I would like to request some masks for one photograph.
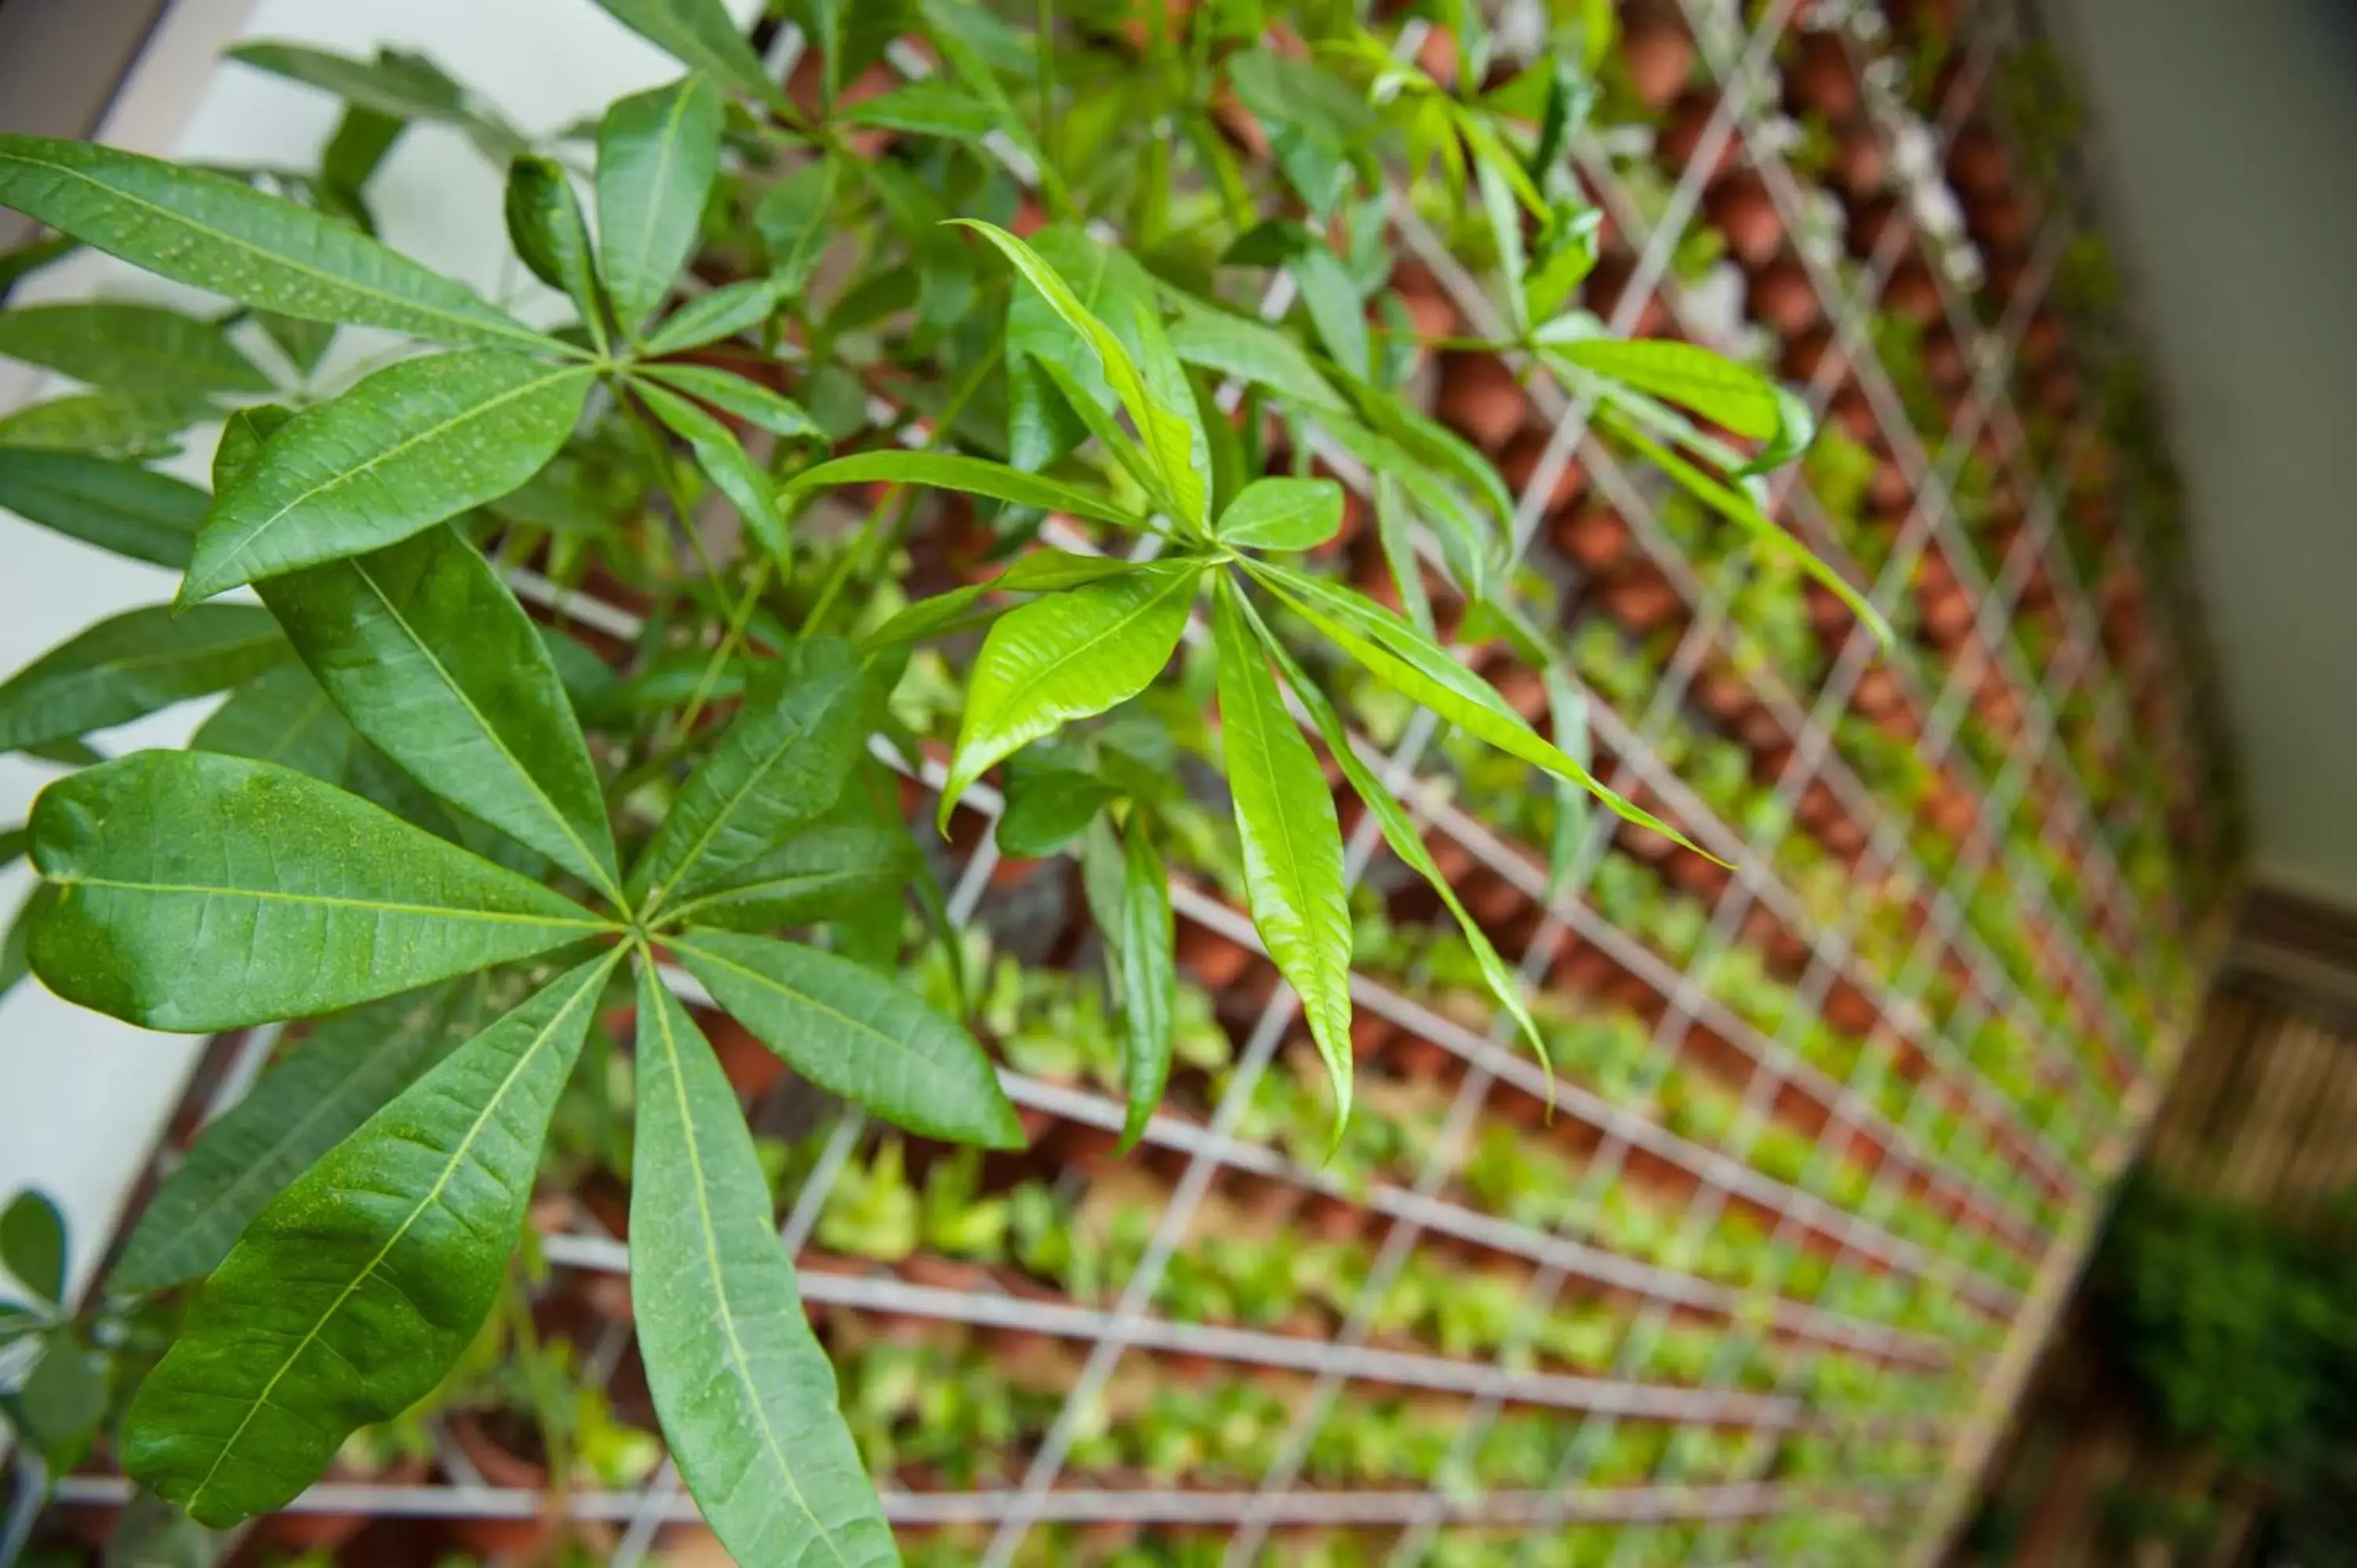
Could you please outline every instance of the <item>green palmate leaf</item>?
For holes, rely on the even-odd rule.
[[[131,392],[152,397],[197,397],[223,392],[265,392],[272,383],[229,340],[220,323],[201,320],[167,308],[130,303],[93,302],[22,307],[0,312],[0,355],[51,369],[96,388]]]
[[[193,603],[242,583],[382,547],[515,489],[548,463],[578,420],[594,372],[586,366],[555,366],[502,350],[466,350],[397,362],[367,377],[339,398],[297,414],[270,438],[260,456],[214,503],[197,541],[179,602]]]
[[[671,86],[621,99],[611,106],[599,128],[597,183],[601,275],[624,330],[635,338],[640,324],[669,290],[694,246],[702,212],[717,171],[724,115],[723,98],[706,77],[692,75]]]
[[[1138,527],[1144,521],[1106,497],[985,459],[948,454],[888,450],[858,454],[820,464],[791,478],[786,489],[791,492],[830,485],[880,482],[924,485],[1123,526]]]
[[[404,1089],[472,1028],[474,984],[463,982],[384,1001],[325,1020],[290,1055],[262,1076],[249,1093],[206,1128],[150,1199],[106,1283],[114,1294],[145,1294],[201,1278],[219,1265],[253,1218],[289,1184]]]
[[[1246,567],[1313,626],[1373,675],[1484,742],[1583,788],[1626,820],[1656,831],[1688,847],[1695,847],[1681,832],[1603,785],[1583,766],[1536,733],[1491,686],[1415,627],[1354,592],[1284,567],[1249,561]]]
[[[1153,311],[1132,301],[1130,327],[1140,340],[1141,355],[1136,359],[1115,333],[1084,306],[1063,277],[1019,238],[979,220],[957,220],[958,224],[978,232],[1011,262],[1065,326],[1094,349],[1102,373],[1135,426],[1160,502],[1179,521],[1201,528],[1209,525],[1208,443],[1196,422],[1193,403],[1177,370],[1178,362]],[[1155,372],[1156,360],[1168,360],[1168,369]]]
[[[1304,1016],[1335,1085],[1338,1134],[1351,1103],[1350,964],[1353,942],[1338,814],[1315,755],[1286,710],[1264,655],[1245,622],[1240,594],[1224,575],[1215,594],[1214,632],[1223,754],[1243,848],[1244,877],[1252,917],[1270,956],[1300,997]]]
[[[68,777],[42,791],[31,818],[34,864],[59,895],[30,936],[31,965],[59,995],[134,1023],[191,1033],[342,1008],[492,964],[548,951],[617,929],[562,897],[307,776],[246,759],[199,753],[144,752]]]
[[[825,435],[801,405],[757,381],[711,367],[680,364],[642,365],[640,373],[748,424],[785,438],[823,442]]]
[[[959,139],[979,140],[1000,127],[999,113],[990,102],[942,78],[933,77],[913,81],[845,109],[838,117],[843,123]]]
[[[1435,633],[1435,623],[1428,594],[1414,543],[1413,522],[1395,478],[1386,471],[1376,474],[1375,511],[1379,539],[1388,568],[1409,621],[1428,637]]]
[[[312,1482],[354,1428],[397,1414],[433,1388],[475,1336],[497,1294],[523,1217],[551,1112],[585,1038],[619,949],[575,968],[457,1049],[359,1127],[258,1214],[199,1296],[171,1349],[142,1385],[124,1423],[125,1469],[201,1522],[220,1528],[280,1506]]]
[[[1224,260],[1236,264],[1282,266],[1291,274],[1302,304],[1327,353],[1351,377],[1369,375],[1372,361],[1364,302],[1345,262],[1317,231],[1297,221],[1268,221],[1247,232],[1229,252]]]
[[[765,324],[797,289],[797,280],[775,275],[731,284],[692,298],[664,318],[645,341],[645,351],[651,355],[669,354],[730,338]]]
[[[1037,469],[1068,454],[1097,428],[1095,415],[1117,407],[1119,400],[1103,375],[1098,349],[1062,318],[1047,297],[1033,288],[1016,288],[1008,298],[1004,349],[1007,381],[1009,455],[1017,467]],[[1132,325],[1154,300],[1154,281],[1133,257],[1070,223],[1055,223],[1030,237],[1034,252],[1069,282],[1073,296],[1086,312],[1108,326],[1128,349],[1135,346]]]
[[[1175,1030],[1176,977],[1174,963],[1175,931],[1167,867],[1143,817],[1134,811],[1123,841],[1123,875],[1118,940],[1112,944],[1111,955],[1117,979],[1121,1011],[1124,1083],[1127,1102],[1123,1137],[1124,1148],[1134,1146],[1162,1099],[1170,1069]]]
[[[774,101],[780,96],[741,29],[718,0],[596,0],[602,10],[682,62],[736,91]]]
[[[40,526],[129,557],[173,568],[184,567],[209,500],[202,489],[129,462],[71,452],[0,446],[0,507]]]
[[[1278,666],[1350,783],[1372,815],[1393,853],[1434,888],[1458,924],[1491,993],[1517,1024],[1543,1063],[1548,1061],[1548,1047],[1527,1006],[1519,979],[1496,950],[1486,931],[1469,913],[1434,860],[1418,830],[1399,800],[1356,751],[1348,730],[1329,700],[1310,681],[1247,603],[1243,606],[1258,642]]]
[[[369,554],[268,579],[259,588],[295,648],[353,728],[435,794],[540,852],[611,897],[619,896],[619,874],[600,787],[546,641],[480,553],[446,525]]]
[[[54,398],[25,406],[0,419],[0,451],[17,449],[80,452],[103,457],[153,457],[177,451],[178,435],[209,411],[185,398],[111,392]]]
[[[1305,413],[1347,413],[1351,405],[1293,338],[1262,322],[1211,308],[1180,295],[1168,335],[1175,351],[1184,362],[1262,388]]]
[[[607,342],[603,295],[598,282],[594,247],[584,215],[567,172],[552,158],[524,154],[511,163],[504,201],[504,214],[511,242],[530,271],[544,283],[566,294],[597,343]]]
[[[0,1212],[0,1263],[41,1301],[56,1304],[63,1299],[68,1262],[65,1224],[57,1206],[46,1195],[30,1190],[18,1193]]]
[[[667,427],[688,443],[700,470],[737,510],[748,533],[770,559],[782,563],[790,558],[785,518],[780,510],[770,477],[748,456],[726,425],[690,401],[634,377],[631,388]]]
[[[1201,571],[1200,561],[1156,562],[1128,573],[1031,602],[1004,616],[993,627],[976,660],[940,814],[942,823],[964,789],[1006,755],[1071,721],[1103,712],[1143,691],[1166,666],[1184,628]]]
[[[1331,480],[1275,478],[1257,480],[1245,487],[1220,517],[1215,534],[1225,543],[1241,548],[1299,551],[1312,549],[1332,538],[1343,521],[1344,499],[1340,486]]]
[[[344,780],[358,737],[312,676],[297,662],[290,661],[273,667],[240,688],[201,725],[188,744],[191,749],[247,757],[286,767],[335,784]]]
[[[101,622],[38,658],[0,685],[0,751],[16,750],[120,725],[186,699],[236,685],[284,659],[289,650],[266,614],[250,605],[202,606],[178,616],[162,606],[133,610]]]
[[[898,908],[900,890],[911,868],[907,834],[862,826],[833,825],[808,829],[734,874],[721,886],[682,902],[673,910],[673,919],[721,929],[763,932],[850,915],[878,903]]]
[[[720,1542],[738,1563],[883,1568],[899,1559],[853,1441],[837,1411],[834,1372],[804,1317],[793,1272],[775,1229],[769,1185],[726,1078],[691,1018],[647,967],[640,978],[637,1111],[630,1252],[632,1305],[650,1388],[675,1462]]]
[[[799,168],[763,190],[754,208],[754,224],[766,249],[772,276],[791,294],[799,292],[816,266],[834,233],[827,220],[834,199],[836,164],[830,156]]]
[[[710,757],[682,786],[669,813],[631,870],[628,886],[643,918],[651,919],[667,899],[719,886],[779,846],[790,832],[832,810],[864,753],[863,747],[882,714],[894,674],[883,663],[863,660],[840,639],[814,637],[796,645],[762,674]]]
[[[1564,344],[1556,351],[1563,359],[1641,392],[1677,403],[1745,438],[1763,441],[1780,433],[1786,422],[1774,382],[1753,370],[1696,345],[1672,339],[1626,339],[1598,337]]]
[[[82,142],[21,135],[0,135],[0,206],[11,207],[102,251],[165,277],[297,318],[377,327],[436,341],[550,349],[552,342],[464,288],[327,216],[223,177]]]
[[[1033,746],[1017,753],[1007,760],[1002,810],[996,823],[995,839],[1002,854],[1017,856],[1042,856],[1062,850],[1092,824],[1104,805],[1120,795],[1120,789],[1078,763],[1074,754],[1055,755],[1049,746]]]
[[[305,45],[258,39],[237,46],[229,52],[238,62],[333,93],[351,105],[393,122],[427,121],[449,124],[464,132],[494,164],[508,159],[523,150],[523,139],[506,124],[469,106],[465,89],[425,58],[386,48],[373,60],[352,58]]]
[[[989,619],[997,610],[975,607],[993,592],[1054,592],[1125,575],[1136,569],[1135,564],[1122,558],[1082,555],[1045,548],[1023,556],[995,578],[925,598],[901,611],[866,635],[863,646],[879,650],[918,640],[948,628]]]
[[[911,1131],[938,1138],[1009,1148],[1022,1146],[1021,1128],[985,1055],[970,1035],[889,980],[865,967],[825,952],[763,936],[693,930],[670,941],[683,961],[723,1007],[807,1079]]]

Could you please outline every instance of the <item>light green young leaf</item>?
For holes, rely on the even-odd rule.
[[[769,559],[781,564],[791,559],[786,521],[778,507],[772,480],[747,453],[726,425],[693,403],[644,380],[631,378],[631,387],[665,426],[688,443],[700,470],[736,508],[748,535]]]
[[[1044,548],[1026,554],[994,578],[925,598],[907,607],[867,634],[862,642],[864,647],[879,650],[916,641],[952,627],[963,627],[990,618],[999,612],[990,607],[976,608],[987,596],[996,592],[1056,592],[1128,574],[1136,569],[1135,564],[1119,557],[1088,556]]]
[[[1428,637],[1435,634],[1435,624],[1429,596],[1413,540],[1413,521],[1395,477],[1388,472],[1377,472],[1374,507],[1380,544],[1408,620]]]
[[[142,752],[58,780],[38,797],[31,821],[34,864],[60,894],[30,935],[32,967],[59,996],[128,1021],[180,1032],[203,1032],[334,1010],[497,963],[536,955],[619,929],[562,897],[306,775],[247,759],[194,752]]]
[[[220,1528],[280,1506],[317,1478],[354,1428],[396,1415],[431,1390],[471,1341],[496,1297],[524,1216],[551,1112],[582,1045],[619,949],[576,967],[455,1051],[361,1125],[258,1214],[198,1297],[171,1348],[142,1385],[124,1423],[124,1462],[130,1474],[206,1524]]]
[[[760,383],[716,368],[698,365],[666,363],[641,365],[640,373],[757,427],[789,439],[825,443],[825,434],[801,405]]]
[[[129,462],[75,452],[0,446],[0,507],[40,526],[128,557],[174,568],[184,567],[210,499],[202,489]]]
[[[802,166],[764,189],[754,207],[754,224],[768,254],[771,275],[791,295],[799,292],[814,270],[834,231],[828,220],[835,195],[836,164],[831,156]]]
[[[236,685],[285,658],[288,648],[267,615],[250,605],[203,606],[178,616],[162,606],[129,611],[99,623],[37,659],[0,685],[0,752],[21,749],[120,725],[183,700]]]
[[[607,345],[606,309],[588,228],[569,175],[555,160],[536,155],[518,156],[510,166],[503,209],[510,241],[519,257],[540,281],[567,295],[597,344]]]
[[[646,966],[640,973],[637,1138],[631,1198],[630,1295],[648,1380],[668,1444],[687,1486],[725,1549],[739,1563],[887,1568],[899,1558],[838,1406],[834,1372],[805,1319],[793,1271],[777,1235],[769,1186],[732,1090],[688,1013]]]
[[[1555,661],[1543,665],[1542,672],[1548,694],[1555,744],[1584,769],[1592,767],[1592,751],[1587,692]],[[1587,798],[1585,789],[1569,779],[1557,779],[1557,814],[1550,846],[1548,891],[1551,898],[1560,898],[1567,890],[1586,837],[1587,826]]]
[[[179,436],[193,424],[211,414],[205,405],[177,396],[152,397],[135,392],[108,392],[62,396],[26,405],[0,418],[0,450],[73,451],[94,456],[115,458],[153,458],[178,451]]]
[[[832,810],[864,754],[865,742],[882,716],[891,680],[884,664],[860,659],[848,645],[834,638],[813,638],[796,645],[767,667],[710,757],[682,785],[670,812],[632,868],[627,886],[643,918],[652,919],[667,900],[719,886],[779,846],[790,832]]]
[[[1340,486],[1330,479],[1272,478],[1255,480],[1244,488],[1221,516],[1214,532],[1225,543],[1239,548],[1297,551],[1310,550],[1332,538],[1343,521],[1344,499]]]
[[[667,293],[694,247],[703,209],[716,175],[724,116],[723,100],[709,80],[694,74],[673,85],[622,99],[611,105],[598,131],[597,188],[601,275],[623,330],[635,339],[644,319]]]
[[[224,177],[83,142],[23,135],[0,135],[0,203],[158,275],[297,318],[377,327],[431,340],[549,350],[558,346],[468,290],[331,218]]]
[[[53,1304],[62,1301],[67,1273],[67,1240],[63,1218],[54,1202],[40,1191],[27,1190],[17,1193],[0,1213],[0,1263],[40,1300]]]
[[[1176,1009],[1175,932],[1167,867],[1143,816],[1134,811],[1123,838],[1119,936],[1109,950],[1117,978],[1121,1012],[1124,1085],[1127,1103],[1123,1135],[1123,1149],[1133,1148],[1164,1096],[1172,1058]]]
[[[1680,405],[1745,438],[1762,441],[1777,435],[1786,424],[1774,382],[1753,370],[1696,345],[1677,340],[1595,337],[1566,344],[1555,350],[1562,359],[1644,392]]]
[[[797,832],[788,842],[732,875],[723,885],[681,902],[671,913],[673,921],[721,929],[767,933],[795,926],[843,917],[877,904],[896,905],[912,869],[907,834],[866,827],[831,824]]]
[[[268,670],[236,691],[199,729],[188,744],[191,749],[247,757],[290,768],[331,783],[342,782],[359,738],[305,667],[293,660]]]
[[[722,1006],[804,1077],[890,1121],[928,1136],[1007,1149],[1023,1145],[1020,1125],[986,1056],[966,1030],[934,1013],[914,995],[866,967],[817,950],[761,936],[693,929],[670,940],[682,961]]]
[[[1029,471],[1042,468],[1068,454],[1093,433],[1124,460],[1136,456],[1109,415],[1120,401],[1103,374],[1102,356],[1088,336],[1070,326],[1047,296],[1031,287],[1012,290],[1006,306],[1004,350],[1007,392],[1008,454],[1015,467]],[[1042,228],[1028,241],[1036,255],[1069,283],[1073,297],[1089,315],[1104,324],[1135,357],[1135,323],[1155,301],[1155,281],[1130,254],[1067,221]]]
[[[1261,322],[1213,308],[1179,295],[1168,333],[1174,350],[1182,361],[1262,388],[1302,412],[1316,413],[1348,413],[1351,405],[1291,337]]]
[[[397,362],[369,376],[332,401],[297,414],[270,438],[260,456],[215,503],[199,535],[178,602],[192,604],[240,584],[382,547],[467,510],[510,494],[544,467],[574,429],[595,373],[586,366],[555,366],[501,350],[464,350]]]
[[[472,1017],[472,982],[395,997],[323,1020],[292,1053],[260,1077],[250,1092],[207,1127],[150,1198],[105,1283],[113,1294],[144,1294],[201,1278],[215,1270],[253,1218],[289,1184],[407,1087],[463,1036],[457,1025]]]
[[[596,0],[601,9],[677,59],[737,91],[776,102],[781,96],[744,33],[718,0]]]
[[[1183,629],[1202,567],[1196,560],[1156,562],[1123,575],[1031,602],[1004,616],[993,626],[975,663],[940,814],[943,825],[964,789],[1009,753],[1075,719],[1102,713],[1144,690],[1168,663]]]
[[[675,353],[737,336],[764,324],[796,290],[796,280],[775,275],[744,280],[717,288],[684,302],[659,324],[645,340],[644,350],[650,357]]]
[[[954,83],[935,76],[912,81],[844,110],[837,117],[844,123],[961,140],[978,141],[1000,126],[997,113],[991,104]]]
[[[1317,758],[1286,708],[1263,652],[1244,619],[1237,587],[1223,575],[1217,585],[1213,622],[1223,756],[1243,847],[1245,885],[1254,922],[1271,957],[1300,998],[1305,1020],[1334,1083],[1338,1136],[1351,1105],[1350,963],[1353,943],[1338,813]]]
[[[53,370],[93,387],[159,398],[201,398],[214,393],[270,392],[272,382],[231,343],[221,326],[160,306],[124,302],[90,302],[24,306],[0,312],[0,355]]]
[[[949,454],[881,449],[833,460],[796,474],[787,484],[789,493],[830,485],[881,482],[925,485],[1131,528],[1144,527],[1143,520],[1119,507],[1109,498],[988,460]]]
[[[378,552],[265,580],[259,591],[307,665],[350,725],[428,790],[549,857],[610,897],[619,897],[619,872],[598,779],[552,656],[540,632],[480,553],[450,528],[443,525]]]

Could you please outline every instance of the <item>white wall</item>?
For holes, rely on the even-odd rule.
[[[613,96],[676,77],[682,69],[584,0],[178,0],[132,74],[99,139],[162,156],[307,166],[339,113],[328,97],[237,65],[215,65],[221,50],[241,37],[297,39],[361,55],[386,44],[426,52],[530,134],[544,134],[596,113]],[[0,1198],[37,1185],[64,1204],[73,1233],[79,1289],[193,1066],[202,1041],[142,1031],[63,1004],[29,979],[0,1004]],[[371,187],[371,204],[388,242],[493,295],[515,289],[500,216],[501,177],[456,133],[424,125],[404,136]],[[172,575],[63,539],[0,510],[0,676],[103,616],[171,597]],[[202,302],[103,257],[89,256],[31,279],[11,303],[109,293]],[[95,738],[107,753],[183,742],[210,705],[198,703]],[[0,756],[0,826],[20,822],[53,768]],[[32,378],[0,361],[0,411],[39,390]],[[0,910],[13,910],[31,881],[23,864],[0,874]],[[174,466],[200,479],[210,453],[198,450]],[[371,346],[350,334],[338,357],[348,364]],[[739,16],[750,16],[759,0],[729,0]]]

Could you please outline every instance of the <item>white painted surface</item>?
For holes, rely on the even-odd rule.
[[[328,96],[216,59],[238,37],[296,39],[361,55],[388,44],[428,54],[530,134],[542,136],[598,112],[613,96],[673,78],[683,70],[585,0],[178,0],[128,81],[99,139],[163,156],[308,167],[340,112]],[[75,1286],[81,1288],[195,1061],[201,1040],[145,1032],[63,1004],[29,980],[0,1004],[0,1200],[28,1185],[42,1187],[64,1205],[74,1237]],[[425,125],[405,134],[370,188],[382,237],[423,261],[493,295],[510,295],[519,282],[504,265],[501,178],[457,134]],[[0,673],[12,671],[87,625],[120,610],[170,598],[172,575],[66,540],[0,511]],[[16,302],[102,294],[200,300],[93,255],[31,279]],[[210,704],[188,704],[95,740],[108,753],[184,742]],[[54,770],[16,757],[0,757],[0,825],[18,822]],[[0,362],[0,409],[42,389]],[[0,910],[12,911],[31,880],[23,865],[0,874]],[[328,373],[379,345],[348,333]],[[546,297],[527,277],[519,307],[533,316]],[[174,467],[201,478],[208,453],[198,449]],[[731,0],[732,10],[749,17],[759,0]]]

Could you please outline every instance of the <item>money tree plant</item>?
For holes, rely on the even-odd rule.
[[[348,107],[317,171],[192,168],[82,143],[0,135],[0,201],[54,231],[12,273],[88,245],[227,304],[210,315],[109,301],[0,312],[0,349],[89,388],[0,420],[0,503],[31,521],[182,574],[177,600],[105,619],[0,682],[0,746],[70,766],[5,845],[40,874],[8,951],[60,997],[142,1026],[193,1033],[317,1021],[164,1184],[107,1283],[129,1295],[204,1282],[122,1423],[129,1474],[212,1526],[279,1508],[318,1476],[350,1433],[426,1395],[483,1324],[518,1240],[554,1106],[602,1014],[630,1010],[638,1071],[629,1243],[636,1328],[662,1429],[687,1486],[739,1562],[880,1563],[896,1554],[802,1310],[754,1144],[717,1059],[667,978],[683,972],[810,1081],[918,1134],[996,1148],[1020,1143],[1019,1122],[974,1036],[897,982],[901,906],[942,902],[885,765],[922,760],[899,699],[918,654],[947,656],[963,688],[937,822],[995,775],[1028,854],[1077,846],[1114,986],[1133,1140],[1159,1101],[1173,1055],[1173,920],[1159,817],[1168,772],[1117,766],[1105,716],[1137,710],[1191,635],[1214,666],[1221,772],[1253,918],[1349,1109],[1351,923],[1329,758],[1394,852],[1440,894],[1502,1006],[1543,1051],[1519,988],[1312,670],[1337,659],[1633,822],[1676,833],[1590,776],[1577,681],[1510,595],[1512,497],[1480,454],[1413,405],[1397,310],[1381,297],[1391,200],[1474,215],[1460,240],[1512,301],[1504,340],[1599,400],[1613,431],[1770,550],[1800,549],[1760,512],[1756,476],[1806,443],[1803,411],[1752,371],[1682,343],[1618,343],[1572,304],[1597,227],[1568,170],[1586,97],[1575,39],[1486,91],[1476,71],[1437,81],[1347,15],[1230,5],[1012,23],[955,0],[801,17],[820,65],[809,91],[784,91],[712,0],[599,0],[689,71],[539,145],[423,59],[248,45],[240,59],[340,95]],[[453,124],[506,169],[505,224],[517,262],[571,308],[546,331],[373,238],[367,178],[404,125]],[[957,493],[990,518],[996,573],[911,603],[895,581],[918,491]],[[650,608],[635,645],[604,656],[527,613],[514,585],[538,573],[618,584]],[[1426,575],[1548,677],[1555,737],[1536,730],[1437,634]],[[1318,574],[1347,499],[1310,460],[1368,472],[1402,612]],[[230,693],[188,747],[103,758],[82,737],[187,698]],[[191,432],[219,428],[210,493],[156,467]],[[855,95],[902,34],[939,72]],[[353,377],[323,368],[346,328],[393,338]],[[847,535],[825,510],[845,488],[876,504]],[[1276,276],[1298,305],[1264,314],[1246,296]]]

